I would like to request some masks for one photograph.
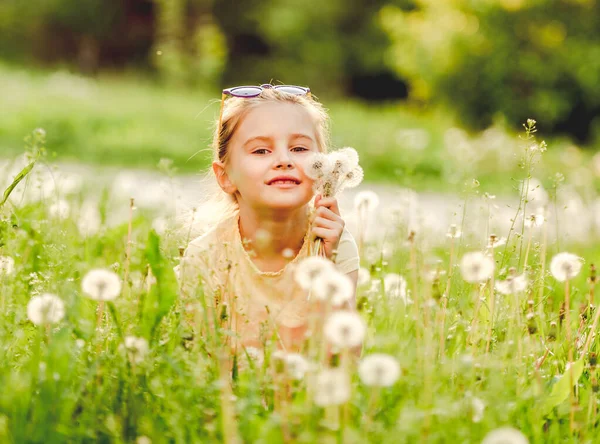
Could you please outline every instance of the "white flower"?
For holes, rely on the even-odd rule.
[[[127,353],[132,361],[137,364],[142,362],[145,358],[149,350],[149,346],[147,340],[143,338],[134,336],[126,336],[124,339],[124,346]]]
[[[351,279],[345,274],[334,269],[327,273],[322,273],[317,276],[313,282],[312,291],[316,299],[324,301],[330,301],[333,307],[337,307],[349,301],[351,301],[354,295],[354,286]]]
[[[49,208],[49,213],[52,218],[63,219],[68,219],[70,212],[70,206],[68,202],[60,198],[56,203],[52,204]]]
[[[494,261],[491,257],[487,256],[480,252],[471,252],[465,254],[462,259],[460,265],[461,272],[464,280],[470,283],[475,283],[484,282],[491,278],[493,274],[495,266]]]
[[[354,198],[354,208],[362,213],[368,214],[374,211],[378,207],[379,203],[379,199],[378,195],[374,192],[369,190],[365,190],[357,193]]]
[[[506,244],[508,238],[502,237],[498,238],[495,238],[492,246],[492,241],[490,238],[486,246],[487,249],[491,249],[493,247],[494,249]]]
[[[538,213],[534,213],[529,216],[525,218],[524,223],[525,226],[531,228],[535,228],[539,227],[544,224],[545,218],[543,214],[544,213],[539,212]]]
[[[308,160],[307,164],[305,168],[305,174],[310,178],[314,180],[318,180],[330,174],[333,167],[331,158],[327,154],[323,153],[313,153]]]
[[[0,275],[2,274],[7,275],[11,275],[14,271],[14,266],[15,262],[13,258],[9,256],[0,256]]]
[[[471,401],[472,417],[472,421],[475,423],[479,423],[483,419],[485,407],[485,403],[479,398],[475,397],[472,397]]]
[[[581,270],[583,259],[573,254],[566,252],[556,254],[551,261],[550,268],[551,273],[557,281],[562,282],[569,280],[577,276]]]
[[[349,153],[343,149],[331,152],[327,155],[330,157],[333,167],[332,174],[335,175],[341,176],[352,170],[356,166],[358,165],[358,154],[354,160]],[[356,163],[352,162],[356,159]]]
[[[391,356],[386,354],[374,353],[363,358],[358,365],[358,373],[363,383],[368,386],[386,387],[390,387],[396,382],[400,375],[400,367],[396,359]]]
[[[383,279],[384,283],[384,290],[389,299],[393,300],[398,299],[402,300],[406,305],[412,302],[407,295],[407,283],[404,277],[394,273],[390,273],[385,275]]]
[[[523,433],[516,429],[511,427],[501,427],[490,432],[486,435],[481,444],[528,444],[529,442],[527,438]]]
[[[333,369],[326,369],[317,375],[316,380],[316,387],[314,399],[315,404],[319,406],[339,405],[344,403],[350,399],[350,380],[347,374],[340,368],[335,368]]]
[[[462,232],[455,224],[451,224],[449,228],[447,233],[446,236],[450,238],[460,238],[462,234]]]
[[[323,273],[327,274],[328,273],[335,270],[333,263],[329,260],[320,256],[309,256],[301,261],[297,266],[294,273],[294,279],[300,287],[306,290],[311,290],[316,279]]]
[[[329,316],[324,326],[324,334],[326,338],[331,344],[340,348],[350,348],[355,347],[361,344],[364,338],[366,331],[366,325],[362,318],[355,312],[343,310],[335,312]]]
[[[527,288],[528,282],[524,275],[517,276],[508,276],[506,280],[502,281],[497,281],[495,285],[495,289],[500,293],[504,295],[514,294],[522,292]]]
[[[86,274],[82,280],[82,291],[91,299],[99,301],[108,301],[113,300],[118,297],[121,292],[121,282],[117,274],[107,269],[93,269]]]
[[[339,184],[336,189],[336,193],[344,189],[349,188],[353,188],[359,185],[362,181],[364,177],[364,171],[360,166],[356,166],[351,170],[343,174],[340,178]]]
[[[370,272],[367,268],[363,267],[360,267],[358,271],[358,278],[357,282],[358,286],[362,286],[366,285],[370,282],[371,278]]]
[[[65,317],[65,309],[63,301],[57,296],[53,294],[46,293],[39,296],[33,296],[30,300],[27,306],[27,315],[30,321],[36,325],[41,325],[54,324],[59,322]]]
[[[345,147],[333,152],[338,156],[343,156],[346,160],[348,165],[348,169],[352,169],[357,166],[358,166],[359,162],[359,156],[357,152],[354,148],[350,147]]]
[[[286,368],[288,372],[292,378],[297,380],[301,380],[304,376],[310,369],[310,364],[302,355],[295,353],[288,353],[285,357]]]

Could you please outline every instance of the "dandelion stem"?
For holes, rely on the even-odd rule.
[[[573,388],[574,384],[573,365],[573,348],[571,330],[570,305],[570,296],[569,279],[565,279],[565,328],[568,351],[569,379],[570,382],[569,387],[570,413],[569,417],[570,431],[573,432],[574,426],[575,402]]]
[[[440,337],[439,342],[439,359],[443,358],[445,351],[445,340],[446,336],[445,331],[445,322],[447,307],[448,296],[450,292],[451,288],[453,274],[454,262],[454,237],[451,237],[450,246],[450,254],[448,274],[446,288],[442,297],[442,301],[441,318],[439,332]]]
[[[533,232],[533,228],[529,227],[528,234],[528,239],[523,266],[523,271],[527,270],[528,264],[528,259],[532,238]]]
[[[127,285],[128,279],[129,277],[130,265],[132,237],[132,223],[134,207],[134,198],[130,198],[130,206],[128,226],[128,231],[126,251],[125,265],[124,276],[124,283],[125,288],[130,289],[129,285]]]
[[[490,290],[490,317],[487,336],[485,353],[487,354],[489,351],[491,340],[494,323],[495,311],[495,302],[494,279],[494,273],[491,277]],[[492,238],[491,243],[491,250],[492,260],[494,257],[494,238]]]

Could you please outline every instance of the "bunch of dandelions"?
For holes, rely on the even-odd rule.
[[[330,260],[320,256],[309,256],[299,263],[294,272],[294,278],[297,284],[303,289],[308,291],[308,300],[313,296],[315,300],[324,302],[332,307],[339,307],[344,305],[352,300],[354,293],[354,286],[350,278],[345,274],[338,271]]]
[[[362,182],[364,175],[363,169],[359,166],[359,156],[355,149],[346,147],[330,153],[316,153],[309,159],[305,170],[305,174],[314,181],[314,192],[325,198],[337,196],[343,189],[356,187]],[[315,240],[314,250],[319,254],[321,245],[321,238]]]
[[[311,158],[305,172],[307,176],[314,180],[314,188],[315,192],[320,194],[324,197],[331,197],[335,196],[344,189],[355,187],[361,183],[365,173],[359,165],[359,156],[355,149],[347,147],[328,153],[315,153]]]

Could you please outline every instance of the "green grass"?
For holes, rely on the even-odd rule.
[[[48,151],[56,154],[58,159],[135,168],[155,168],[161,158],[169,158],[180,172],[195,172],[207,168],[211,155],[209,148],[212,126],[218,112],[219,91],[202,91],[161,87],[139,75],[103,75],[96,81],[68,75],[0,66],[0,78],[3,88],[0,104],[3,114],[0,124],[0,157],[20,154],[23,148],[23,137],[39,126],[47,131]],[[476,177],[484,188],[500,193],[513,192],[510,177],[522,176],[514,160],[503,168],[498,161],[498,155],[514,157],[513,149],[507,146],[505,153],[487,153],[485,143],[478,145],[475,152],[485,152],[478,161],[472,155],[448,157],[443,141],[446,130],[454,126],[454,120],[448,112],[440,109],[421,110],[400,104],[373,106],[351,100],[328,100],[323,93],[322,101],[329,108],[332,121],[332,140],[334,147],[354,146],[359,152],[367,181],[392,183],[418,190],[460,191],[464,182]],[[539,168],[543,180],[547,182],[554,173],[563,169],[564,162],[561,156],[565,142],[557,141],[546,154]],[[423,150],[409,149],[404,141],[397,138],[400,129],[423,129],[429,137]],[[579,163],[588,164],[589,155],[585,153]]]

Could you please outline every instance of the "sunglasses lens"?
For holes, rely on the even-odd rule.
[[[303,95],[307,93],[307,89],[305,88],[294,86],[283,85],[279,86],[276,86],[273,88],[283,92],[296,95]]]
[[[230,94],[236,97],[252,97],[260,95],[260,94],[262,90],[260,87],[246,86],[242,86],[244,87],[239,87],[233,88],[230,90]]]

